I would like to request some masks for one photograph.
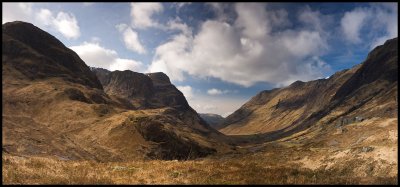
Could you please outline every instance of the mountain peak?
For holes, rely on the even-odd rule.
[[[145,75],[149,76],[155,85],[167,84],[171,84],[169,77],[164,73],[162,72],[156,72],[152,73],[148,73]]]
[[[53,36],[32,24],[20,21],[16,21],[14,22],[9,22],[2,25],[3,61],[3,65],[15,67],[20,73],[21,77],[32,80],[37,79],[42,79],[50,77],[58,77],[68,81],[78,83],[95,88],[103,89],[95,75],[91,72],[89,67],[85,63],[75,52],[65,46],[63,43]]]

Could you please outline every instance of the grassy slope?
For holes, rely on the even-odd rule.
[[[41,157],[22,157],[3,154],[3,184],[10,184],[398,184],[397,164],[397,118],[384,119],[374,118],[345,126],[346,130],[340,133],[336,131],[319,132],[319,129],[310,129],[281,140],[267,143],[240,148],[234,153],[194,160],[180,161],[143,160],[139,161],[118,162],[66,161]],[[364,128],[376,133],[365,134],[359,133]],[[363,150],[364,147],[372,147],[372,150]],[[308,139],[314,139],[313,143]],[[336,143],[331,141],[336,139]]]

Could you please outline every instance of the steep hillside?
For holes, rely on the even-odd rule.
[[[220,131],[226,134],[237,135],[244,135],[264,133],[268,133],[271,138],[272,133],[277,137],[281,137],[309,127],[321,120],[325,123],[334,123],[345,120],[353,120],[356,116],[364,119],[375,117],[395,117],[397,113],[397,99],[398,53],[398,43],[397,38],[386,41],[384,45],[378,47],[371,51],[366,60],[362,63],[348,70],[344,70],[333,75],[328,79],[323,79],[307,82],[296,81],[288,87],[261,92],[255,96],[227,118],[219,127]]]
[[[170,115],[173,115],[177,118],[191,125],[191,127],[208,136],[212,136],[216,138],[222,138],[224,140],[228,140],[222,134],[209,126],[197,113],[197,112],[190,107],[184,96],[170,81],[167,75],[161,72],[144,74],[130,71],[129,70],[121,71],[115,71],[111,72],[103,69],[92,68],[92,70],[100,79],[106,93],[111,96],[124,99],[137,109],[155,109],[167,107],[170,107]]]
[[[253,134],[269,132],[286,128],[303,122],[313,113],[327,106],[329,102],[339,88],[341,84],[347,80],[354,72],[358,67],[358,66],[350,70],[344,70],[335,74],[328,79],[322,79],[306,82],[297,81],[285,88],[263,91],[258,94],[236,111],[227,117],[225,121],[220,125],[221,132],[228,134]]]
[[[101,85],[96,77],[79,57],[76,53],[63,45],[59,40],[31,24],[22,22],[10,22],[12,23],[3,24],[2,29],[3,65],[10,69],[2,69],[5,70],[11,70],[15,69],[15,74],[11,74],[19,79],[40,80],[57,77],[69,82],[77,83],[94,88],[102,89]],[[6,75],[11,75],[8,71]]]
[[[3,111],[2,115],[3,119],[2,130],[3,140],[2,151],[14,155],[43,156],[69,160],[82,159],[89,159],[103,161],[110,161],[153,158],[160,159],[191,159],[229,150],[229,146],[222,141],[227,138],[210,127],[188,106],[183,94],[178,91],[178,96],[170,96],[170,91],[159,93],[164,89],[177,89],[171,84],[163,88],[163,77],[146,75],[128,71],[110,73],[110,78],[97,77],[76,53],[66,47],[54,37],[31,24],[22,22],[11,22],[2,25],[3,36],[2,41],[3,50],[2,59]],[[150,106],[142,105],[134,101],[143,99]],[[102,83],[108,81],[104,93]],[[184,105],[186,111],[177,105]],[[176,97],[180,100],[170,99]]]

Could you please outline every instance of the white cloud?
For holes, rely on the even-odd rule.
[[[2,23],[14,21],[22,21],[29,22],[39,27],[47,29],[53,29],[61,34],[68,39],[77,39],[80,35],[80,29],[77,21],[75,17],[72,13],[61,12],[57,12],[55,15],[51,10],[47,9],[41,9],[34,7],[32,3],[3,3],[3,16]]]
[[[210,95],[219,95],[223,93],[224,92],[218,89],[217,89],[214,88],[209,90],[206,92]]]
[[[345,37],[347,40],[353,43],[357,43],[361,42],[361,40],[359,36],[360,32],[360,31],[366,22],[367,19],[369,14],[368,10],[358,8],[350,12],[346,12],[341,20],[341,27]]]
[[[154,14],[159,13],[163,11],[163,5],[160,3],[156,3],[152,2],[150,3],[131,3],[131,10],[132,26],[135,28],[139,28],[143,29],[149,27],[159,27],[160,25],[158,22],[153,20],[152,17]]]
[[[2,22],[3,24],[7,22],[15,21],[19,20],[20,21],[30,21],[31,19],[32,11],[33,13],[32,7],[33,3],[2,3]]]
[[[375,14],[374,19],[372,22],[376,23],[376,25],[374,25],[376,30],[383,29],[385,34],[376,38],[375,37],[371,43],[370,48],[372,49],[379,45],[382,45],[386,40],[398,37],[398,8],[397,10],[398,3],[381,3],[374,6],[373,5],[373,10],[375,10]]]
[[[95,3],[90,3],[86,2],[82,4],[84,5],[82,6],[90,6],[94,4]]]
[[[178,16],[177,18],[172,20],[168,21],[165,27],[163,28],[166,30],[176,30],[180,31],[185,35],[192,35],[192,29],[190,27],[183,23],[182,22],[179,18]]]
[[[48,26],[51,25],[54,18],[51,11],[47,9],[40,9],[40,11],[36,14],[36,18],[38,21],[44,25]]]
[[[222,20],[208,20],[202,23],[198,32],[194,35],[190,32],[181,32],[156,48],[155,55],[151,64],[148,69],[149,72],[161,71],[165,73],[174,81],[185,81],[185,74],[202,78],[213,77],[228,82],[248,87],[258,82],[267,82],[279,85],[286,85],[297,80],[307,81],[324,75],[327,71],[331,71],[326,63],[322,65],[315,62],[313,58],[324,54],[329,48],[326,37],[328,36],[323,27],[314,26],[319,20],[315,19],[312,23],[305,23],[304,29],[286,29],[275,32],[270,29],[278,24],[289,25],[288,16],[279,9],[280,13],[272,11],[266,12],[262,5],[256,4],[240,4],[235,6],[238,16],[236,20],[230,24]],[[272,22],[267,15],[276,15]],[[307,17],[320,16],[316,12]]]
[[[190,2],[179,2],[181,3],[176,3],[177,8],[181,8],[186,5],[190,5],[192,3]]]
[[[230,93],[237,93],[237,90],[231,91],[233,90],[222,90],[214,88],[207,90],[207,94],[212,95],[220,95]]]
[[[318,10],[314,11],[308,6],[307,6],[301,10],[298,16],[299,21],[303,23],[306,28],[317,31],[322,35],[327,35],[330,33],[326,31],[332,30],[332,26],[334,23],[334,19],[333,15],[325,15],[319,12]]]
[[[236,110],[246,102],[248,100],[245,98],[240,98],[218,97],[206,95],[203,95],[196,89],[188,85],[183,85],[185,86],[177,86],[177,90],[178,88],[184,95],[190,106],[194,109],[199,113],[212,113],[221,115],[226,116],[226,115],[231,113]]]
[[[101,41],[101,39],[97,37],[91,37],[90,41],[93,43],[100,43]]]
[[[352,10],[345,13],[341,20],[341,29],[345,38],[348,42],[357,44],[362,43],[366,43],[370,45],[370,49],[382,44],[387,40],[398,36],[398,14],[397,3],[374,3],[369,6],[362,8],[356,8]]]
[[[238,3],[235,7],[238,14],[238,17],[236,21],[236,26],[243,30],[243,35],[250,38],[255,39],[260,39],[266,35],[270,30],[269,19],[267,19],[267,13],[265,10],[265,4],[255,3]]]
[[[275,28],[284,28],[291,25],[291,23],[289,19],[288,18],[288,13],[287,11],[283,9],[279,9],[279,10],[274,11],[270,12],[272,11],[267,12],[267,16],[270,20],[270,24]]]
[[[190,86],[177,86],[177,89],[181,91],[187,100],[192,99],[194,94],[193,95],[192,87]]]
[[[225,117],[230,114],[244,104],[247,100],[248,99],[242,98],[236,98],[222,97],[216,98],[215,96],[211,96],[194,94],[192,98],[188,99],[187,99],[191,107],[197,111],[199,113],[210,113],[217,114],[221,115]]]
[[[179,13],[180,9],[183,8],[183,7],[191,4],[191,2],[180,2],[178,3],[174,3],[175,9],[176,7],[176,12]]]
[[[234,4],[230,3],[223,3],[207,2],[209,3],[205,3],[210,6],[210,7],[215,13],[217,17],[216,19],[220,21],[229,22],[233,22],[234,20],[233,21],[232,11]]]
[[[315,31],[306,31],[294,32],[290,31],[285,33],[285,37],[282,37],[281,41],[284,47],[293,55],[299,57],[308,56],[306,55],[311,54],[316,51],[319,51],[319,48],[327,48],[326,44],[323,40],[319,32]],[[315,42],[310,42],[310,41],[314,41]]]
[[[83,44],[76,46],[69,47],[76,52],[84,61],[88,66],[94,67],[98,67],[106,69],[113,71],[118,70],[130,70],[138,72],[143,72],[143,65],[141,62],[130,59],[126,59],[120,58],[117,52],[113,50],[107,49],[103,47],[98,43],[84,42]]]
[[[80,35],[80,31],[77,20],[76,19],[74,15],[72,14],[61,12],[59,12],[56,18],[53,18],[52,22],[53,24],[52,25],[62,34],[67,38],[71,38],[75,39],[79,37]]]
[[[140,54],[145,54],[146,52],[145,48],[143,46],[139,40],[139,38],[137,32],[133,31],[130,27],[125,24],[120,24],[116,26],[117,30],[122,34],[124,43],[127,49],[136,52]]]
[[[142,72],[143,67],[142,69],[143,64],[140,62],[133,60],[129,59],[125,59],[117,58],[110,64],[110,70],[112,71],[119,70],[121,71],[126,70],[130,70],[138,72]]]

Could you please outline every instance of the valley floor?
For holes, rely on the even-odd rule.
[[[237,151],[229,154],[213,156],[195,160],[179,161],[170,161],[156,160],[121,162],[112,162],[104,163],[92,161],[83,161],[61,160],[39,157],[27,157],[11,155],[3,152],[2,184],[398,184],[397,123],[397,118],[379,119],[375,118],[348,125],[339,131],[316,132],[311,129],[307,132],[302,132],[281,140],[262,144],[238,147]],[[323,138],[316,136],[311,144],[306,140],[314,134],[323,135]],[[361,129],[368,133],[356,133]],[[370,131],[365,131],[366,127]]]

